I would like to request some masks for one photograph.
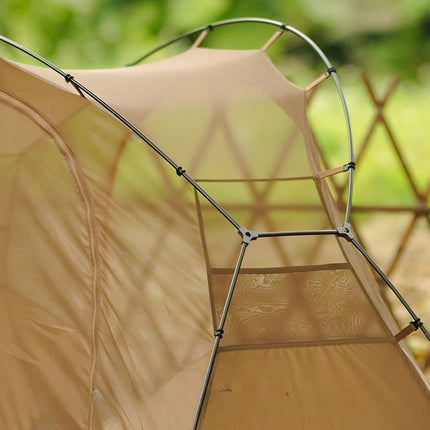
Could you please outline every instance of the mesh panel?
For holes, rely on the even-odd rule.
[[[344,339],[380,338],[387,335],[380,325],[379,317],[365,296],[352,272],[345,267],[311,267],[298,271],[291,269],[289,271],[263,270],[259,274],[245,269],[239,277],[227,320],[223,345],[228,346],[276,344],[286,344],[300,342],[314,342]],[[211,275],[211,290],[216,318],[218,323],[223,308],[231,274],[215,273]]]

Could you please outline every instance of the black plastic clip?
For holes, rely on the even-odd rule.
[[[178,166],[176,169],[176,174],[179,176],[181,176],[187,171],[181,167],[183,166]]]
[[[336,73],[336,69],[334,67],[330,67],[327,71],[328,75],[331,75],[332,73]]]
[[[71,83],[78,93],[84,98],[86,98],[85,97],[78,85],[74,82],[73,83],[74,78],[75,77],[70,74],[66,74],[64,77],[66,83]]]
[[[422,325],[423,327],[423,323],[420,319],[420,318],[415,319],[417,320],[411,321],[411,323],[416,329],[417,331]]]
[[[221,339],[223,337],[224,331],[223,329],[216,329],[214,335],[214,336],[219,338]]]
[[[345,172],[349,170],[349,169],[353,169],[354,171],[355,167],[355,162],[350,161],[349,163],[348,161],[348,163],[344,165],[344,170]]]

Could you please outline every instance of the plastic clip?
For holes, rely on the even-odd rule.
[[[183,166],[178,166],[176,169],[176,174],[179,176],[181,176],[187,171],[181,167]]]
[[[86,98],[85,97],[78,85],[74,82],[73,83],[74,78],[75,77],[70,74],[66,74],[64,77],[66,83],[71,83],[75,89],[79,94],[80,95],[84,98]]]
[[[223,329],[219,329],[215,330],[214,336],[219,338],[221,339],[223,337],[224,331]]]
[[[344,165],[344,170],[345,172],[351,169],[355,170],[355,162],[350,161],[349,163],[348,161],[348,163]]]
[[[420,319],[420,318],[415,319],[417,320],[411,321],[411,323],[416,329],[417,331],[422,325],[423,327],[423,323]]]

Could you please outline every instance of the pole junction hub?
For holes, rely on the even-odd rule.
[[[238,232],[242,237],[242,243],[250,244],[251,240],[255,240],[259,237],[258,232],[250,230],[249,231],[246,227],[242,226],[243,227],[240,227]]]

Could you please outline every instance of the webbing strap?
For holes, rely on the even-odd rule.
[[[271,37],[264,45],[264,46],[260,49],[265,50],[282,34],[284,30],[281,28],[279,28]]]
[[[203,30],[195,41],[192,46],[192,48],[194,48],[198,47],[203,40],[209,32],[210,30],[210,28],[205,28],[207,29]]]
[[[345,165],[333,168],[323,171],[319,172],[315,174],[315,178],[319,179],[339,173],[348,171],[350,169],[355,169],[355,164],[352,160],[346,164]]]
[[[422,324],[422,323],[419,318],[415,321],[411,321],[409,325],[404,328],[398,333],[395,336],[396,341],[399,342],[409,335],[410,334],[417,330]]]
[[[324,171],[318,172],[315,176],[316,178],[321,179],[325,177],[330,176],[335,174],[340,173],[345,171],[345,166],[340,166],[338,167],[329,169]]]
[[[312,89],[321,82],[328,78],[331,74],[336,72],[336,69],[332,67],[330,67],[324,74],[320,76],[311,83],[305,88],[306,91],[310,91]]]
[[[327,77],[327,73],[324,73],[324,74],[320,76],[307,86],[305,89],[308,92],[315,87],[321,82],[325,80]]]

